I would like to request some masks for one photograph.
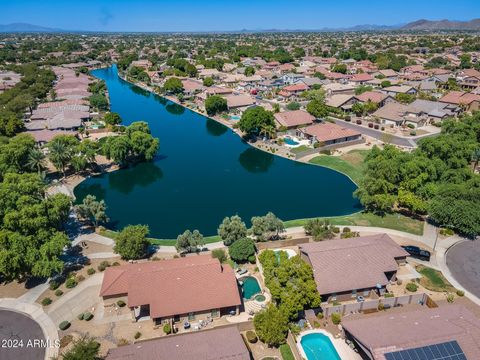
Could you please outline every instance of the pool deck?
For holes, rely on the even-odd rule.
[[[339,338],[334,338],[331,334],[324,330],[318,329],[308,330],[301,333],[297,338],[297,342],[296,344],[301,356],[305,359],[308,359],[305,353],[301,344],[302,337],[306,335],[317,333],[327,336],[332,343],[339,356],[343,360],[362,360],[361,356],[355,352],[347,345],[343,339]]]

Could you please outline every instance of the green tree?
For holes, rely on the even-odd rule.
[[[73,346],[67,351],[62,354],[62,360],[98,360],[99,358],[98,356],[100,348],[100,344],[93,339],[86,337],[82,337],[74,342]]]
[[[252,66],[247,66],[245,69],[245,76],[253,76],[255,73],[255,68]]]
[[[331,226],[328,220],[324,220],[317,218],[313,219],[309,219],[304,227],[305,231],[308,235],[311,235],[314,239],[316,241],[333,238],[334,236],[333,226]]]
[[[0,175],[3,175],[8,172],[16,173],[20,173],[32,171],[28,163],[30,154],[35,148],[35,141],[31,135],[27,134],[19,134],[11,138],[5,143],[0,143]]]
[[[168,93],[174,94],[178,94],[183,92],[184,90],[183,85],[180,79],[175,77],[172,77],[165,81],[163,88],[164,91]]]
[[[100,110],[107,110],[108,108],[108,101],[104,94],[93,94],[89,97],[89,101],[91,106]]]
[[[243,114],[238,124],[239,129],[243,132],[248,136],[253,135],[258,135],[263,126],[270,126],[275,127],[275,122],[274,117],[272,112],[266,110],[260,106],[255,107],[247,109]]]
[[[148,247],[150,243],[147,239],[149,232],[148,226],[144,225],[128,225],[119,233],[115,240],[114,252],[121,255],[122,259],[130,260],[134,260],[142,258],[147,255]]]
[[[24,128],[23,122],[15,113],[7,111],[0,111],[0,135],[11,137],[20,132]]]
[[[44,153],[38,148],[33,148],[30,152],[28,156],[27,165],[30,170],[35,171],[36,171],[40,176],[45,168],[45,161],[46,157]]]
[[[243,238],[245,239],[240,239],[232,243],[229,247],[229,254],[232,259],[237,262],[242,263],[247,261],[249,257],[255,254],[255,244],[253,240],[248,238]]]
[[[110,126],[119,125],[122,121],[122,120],[119,114],[115,112],[107,112],[104,117],[104,120],[107,125],[112,125]]]
[[[307,112],[311,114],[313,116],[318,119],[324,118],[329,115],[329,110],[325,103],[317,100],[313,100],[308,103],[306,108]]]
[[[255,330],[260,340],[268,345],[277,347],[284,343],[285,343],[288,331],[288,318],[277,308],[272,303],[267,308],[261,311],[254,316],[254,324]]]
[[[295,110],[299,110],[301,106],[298,102],[291,102],[286,106],[287,110],[293,111]]]
[[[175,246],[178,252],[183,253],[187,252],[187,253],[199,251],[199,247],[202,247],[205,243],[203,236],[197,229],[192,232],[190,230],[186,230],[183,234],[180,234],[177,238]]]
[[[245,224],[242,220],[237,214],[233,216],[224,218],[217,231],[218,235],[220,236],[223,241],[224,245],[228,246],[238,240],[247,237],[247,229]]]
[[[227,101],[226,99],[220,96],[216,95],[212,95],[207,98],[205,102],[205,109],[207,113],[209,116],[213,116],[217,114],[222,112],[226,112],[228,110]]]
[[[335,64],[334,66],[333,64],[332,71],[335,72],[345,74],[347,73],[347,68],[346,64]]]
[[[66,174],[66,170],[75,154],[75,149],[79,142],[73,135],[57,135],[47,144],[49,151],[48,157],[57,170],[61,171],[64,178]]]
[[[76,205],[76,210],[79,216],[84,219],[92,222],[96,228],[100,223],[105,223],[109,220],[106,214],[107,207],[104,200],[97,201],[96,197],[92,195],[88,195],[83,199],[82,204]]]
[[[227,259],[227,255],[224,249],[213,249],[211,253],[212,258],[215,258],[219,260],[221,264],[222,263],[225,263]]]
[[[214,81],[212,77],[206,77],[203,81],[203,85],[207,87],[209,87],[213,85],[214,85]]]
[[[252,225],[251,230],[252,234],[256,237],[257,241],[264,241],[274,239],[279,239],[279,234],[285,231],[284,222],[277,217],[271,212],[269,212],[264,216],[252,217],[251,221]]]

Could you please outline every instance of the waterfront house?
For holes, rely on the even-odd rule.
[[[368,297],[374,294],[383,295],[389,282],[396,280],[396,275],[399,265],[404,264],[408,253],[398,245],[386,234],[381,234],[347,239],[329,240],[320,242],[301,244],[300,249],[301,257],[312,266],[315,280],[319,292],[323,301],[342,301],[354,299],[359,295]]]
[[[171,324],[180,322],[204,320],[232,313],[238,313],[242,302],[234,271],[227,263],[223,265],[217,260],[208,255],[199,255],[167,260],[128,264],[114,267],[109,267],[105,272],[100,292],[105,304],[112,303],[123,299],[131,309],[136,320],[148,316],[156,326],[166,322]]]
[[[300,128],[296,130],[296,134],[299,138],[308,139],[314,146],[317,142],[321,146],[339,145],[338,146],[346,145],[354,141],[361,140],[361,134],[355,130],[343,127],[334,123],[326,122],[312,125],[305,128]]]
[[[315,117],[305,111],[301,110],[295,110],[293,111],[288,111],[276,113],[274,115],[276,123],[279,128],[293,129],[304,126],[312,125],[315,120]]]
[[[137,341],[133,344],[110,349],[107,354],[106,360],[124,360],[128,359],[147,360],[197,360],[201,359],[208,360],[252,360],[251,355],[236,325],[230,325],[196,332],[173,335],[142,341]]]
[[[364,358],[375,360],[410,359],[477,359],[480,352],[480,321],[472,312],[462,305],[449,304],[433,308],[410,308],[402,309],[398,308],[395,312],[389,311],[373,315],[354,315],[342,319],[342,328],[347,339],[354,341]]]
[[[256,104],[256,103],[255,99],[251,96],[246,94],[232,94],[230,95],[224,96],[227,101],[227,106],[229,110],[236,109],[242,111],[251,106]]]

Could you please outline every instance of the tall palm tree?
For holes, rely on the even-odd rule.
[[[72,157],[72,152],[68,145],[61,141],[53,141],[49,143],[49,159],[57,169],[61,171],[65,178],[65,170]]]
[[[33,148],[30,152],[28,156],[27,164],[28,168],[32,170],[32,171],[36,170],[40,176],[45,167],[45,156],[43,152],[38,148]]]

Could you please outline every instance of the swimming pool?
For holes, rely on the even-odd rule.
[[[254,277],[250,276],[240,279],[241,283],[242,281],[242,288],[243,298],[248,300],[255,296],[257,294],[261,293],[261,289],[257,279]]]
[[[299,142],[298,142],[293,139],[289,137],[285,137],[284,140],[285,144],[292,146],[300,145],[299,144]]]
[[[301,337],[300,344],[302,349],[306,356],[307,360],[341,360],[332,342],[327,335],[325,335],[319,332],[314,332],[305,335]]]
[[[229,117],[231,121],[239,121],[241,117],[237,115],[230,115]]]

